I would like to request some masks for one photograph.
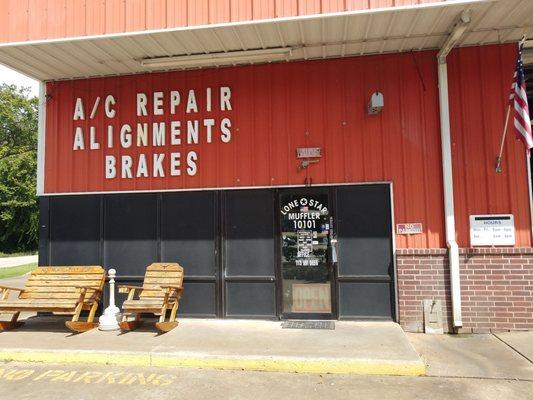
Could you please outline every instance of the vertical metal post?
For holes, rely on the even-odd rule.
[[[39,87],[39,94],[38,117],[38,138],[37,161],[37,196],[44,194],[44,178],[45,156],[45,141],[46,119],[46,82],[40,82]]]
[[[397,261],[396,234],[395,223],[394,196],[394,185],[391,181],[388,186],[389,186],[390,197],[389,198],[390,203],[391,223],[392,252],[393,267],[394,291],[395,320],[396,322],[401,324],[400,318],[399,307],[399,295],[398,284]]]
[[[527,166],[527,186],[529,190],[529,218],[531,222],[530,230],[530,234],[533,244],[533,189],[532,187],[533,183],[531,180],[531,152],[527,152],[526,158]]]

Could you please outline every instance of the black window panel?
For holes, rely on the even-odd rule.
[[[389,283],[379,282],[339,282],[339,312],[340,318],[355,318],[370,319],[375,318],[388,319],[392,319],[391,294],[391,287]]]
[[[161,207],[161,256],[163,261],[172,262],[177,262],[184,268],[186,276],[216,276],[216,237],[217,233],[216,220],[216,192],[192,192],[190,193],[175,193],[163,195]]]
[[[105,225],[104,262],[107,268],[116,268],[119,275],[131,275],[144,276],[147,265],[158,261],[158,230],[157,195],[137,194],[133,195],[111,195],[105,196]]]
[[[337,225],[339,244],[339,259],[338,266],[339,276],[376,275],[384,276],[392,273],[392,258],[391,213],[389,185],[363,185],[361,186],[342,186],[337,189]]]
[[[274,269],[275,263],[274,212],[273,191],[267,190],[248,190],[246,191],[231,191],[225,192],[225,258],[226,262],[225,266],[226,276],[266,276],[273,277],[275,273]]]
[[[97,265],[101,264],[100,249],[100,220],[101,202],[99,196],[66,196],[64,197],[50,197],[49,202],[50,224],[50,237],[49,250],[50,258],[47,264],[54,265]]]
[[[184,284],[184,291],[183,296],[180,301],[178,312],[178,316],[216,317],[216,282],[191,282],[186,280]]]
[[[276,298],[275,283],[271,282],[262,283],[260,282],[226,282],[226,316],[231,317],[276,317]]]

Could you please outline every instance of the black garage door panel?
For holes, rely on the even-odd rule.
[[[359,318],[364,319],[372,319],[376,318],[383,319],[391,319],[391,289],[389,283],[371,282],[372,283],[354,282],[339,282],[339,315],[341,319],[355,319]]]
[[[394,319],[394,301],[392,296],[394,284],[393,275],[391,209],[389,185],[362,185],[360,186],[344,186],[337,188],[337,226],[339,249],[338,275],[339,283],[339,318],[379,318]]]
[[[215,192],[196,192],[189,193],[164,194],[162,198],[161,211],[161,260],[169,262],[178,262],[185,270],[186,276],[203,276],[216,277],[216,256],[215,252],[216,236]]]
[[[274,191],[270,190],[241,190],[224,192],[224,228],[223,232],[224,254],[225,301],[225,314],[229,317],[276,317],[275,267],[276,263],[274,216]]]
[[[208,317],[215,317],[217,313],[217,259],[216,248],[218,227],[217,222],[217,197],[215,192],[205,191],[206,192],[175,193],[163,194],[161,204],[161,260],[171,262],[177,262],[184,268],[186,280],[184,294],[180,303],[179,314],[184,315]],[[194,277],[194,281],[187,280],[187,277]]]
[[[337,192],[337,201],[338,207],[337,214],[339,245],[339,275],[376,275],[389,276],[392,263],[391,242],[390,197],[388,185],[369,185],[367,186],[352,186],[340,187]]]
[[[144,276],[145,270],[148,265],[159,260],[157,238],[158,212],[157,195],[113,195],[104,197],[105,205],[104,256],[104,263],[109,268],[116,268],[119,275],[125,275],[132,276],[137,275]]]
[[[226,313],[228,317],[276,317],[276,301],[275,296],[276,292],[274,283],[226,282]]]
[[[249,191],[234,191],[226,193],[225,246],[226,276],[274,276],[275,257],[274,224],[274,207],[272,191],[257,190]]]
[[[388,276],[391,271],[392,263],[392,258],[390,254],[390,246],[389,241],[385,238],[352,238],[344,236],[339,232],[339,275],[375,275]]]
[[[203,317],[217,317],[216,294],[216,282],[186,282],[184,284],[184,293],[179,306],[178,315]]]
[[[54,197],[49,200],[50,226],[49,259],[47,264],[52,265],[97,265],[101,264],[100,243],[100,237],[101,233],[100,220],[101,202],[99,196],[69,196],[67,197]]]

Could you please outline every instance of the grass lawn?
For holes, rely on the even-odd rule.
[[[27,264],[19,266],[14,267],[0,268],[0,279],[4,279],[9,278],[21,276],[31,271],[37,267],[37,263],[29,263],[31,264]]]
[[[23,256],[36,255],[37,253],[37,251],[18,252],[14,253],[4,253],[0,251],[0,258],[9,257],[16,257]]]

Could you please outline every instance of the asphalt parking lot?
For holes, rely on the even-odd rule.
[[[172,398],[203,399],[304,399],[308,400],[321,399],[423,399],[442,400],[446,399],[521,400],[533,398],[533,381],[492,378],[425,377],[365,376],[280,373],[172,368],[133,368],[108,366],[29,364],[6,363],[0,365],[0,399],[41,399],[45,400],[68,399],[168,399]]]

